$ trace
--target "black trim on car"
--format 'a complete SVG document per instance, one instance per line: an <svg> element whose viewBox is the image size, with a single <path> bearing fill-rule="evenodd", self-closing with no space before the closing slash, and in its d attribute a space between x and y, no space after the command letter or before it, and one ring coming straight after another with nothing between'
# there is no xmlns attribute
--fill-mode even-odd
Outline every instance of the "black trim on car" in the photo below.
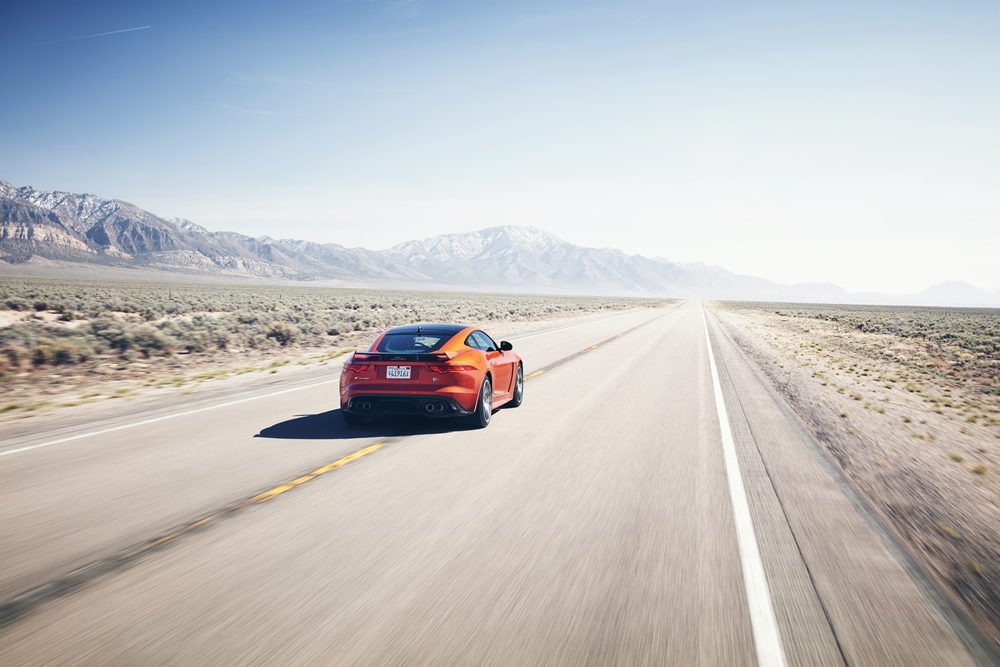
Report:
<svg viewBox="0 0 1000 667"><path fill-rule="evenodd" d="M438 323L420 323L403 325L390 328L386 333L389 334L409 334L422 333L453 336L463 330L469 328L469 325Z"/></svg>
<svg viewBox="0 0 1000 667"><path fill-rule="evenodd" d="M366 394L352 396L347 404L341 408L346 412L363 416L378 415L421 415L435 418L461 416L472 414L465 410L453 398L430 395L393 394Z"/></svg>

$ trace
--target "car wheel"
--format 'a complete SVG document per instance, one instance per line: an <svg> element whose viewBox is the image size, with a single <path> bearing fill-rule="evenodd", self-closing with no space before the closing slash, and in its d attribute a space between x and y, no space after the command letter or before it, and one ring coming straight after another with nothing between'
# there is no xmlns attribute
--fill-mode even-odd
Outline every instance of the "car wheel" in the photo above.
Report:
<svg viewBox="0 0 1000 667"><path fill-rule="evenodd" d="M509 404L513 408L519 407L523 401L524 381L522 365L518 364L514 390L512 399Z"/></svg>
<svg viewBox="0 0 1000 667"><path fill-rule="evenodd" d="M344 420L348 425L364 425L370 423L371 418L346 412L342 410L341 413Z"/></svg>
<svg viewBox="0 0 1000 667"><path fill-rule="evenodd" d="M479 395L475 412L468 417L468 425L472 428L478 429L485 428L489 424L492 414L492 384L489 376L484 378Z"/></svg>

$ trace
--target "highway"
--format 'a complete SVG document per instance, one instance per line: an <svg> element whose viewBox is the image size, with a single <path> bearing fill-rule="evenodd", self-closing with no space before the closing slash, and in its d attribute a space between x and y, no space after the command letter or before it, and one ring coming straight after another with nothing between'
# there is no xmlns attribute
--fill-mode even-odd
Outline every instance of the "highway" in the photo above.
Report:
<svg viewBox="0 0 1000 667"><path fill-rule="evenodd" d="M513 338L530 378L521 408L499 410L485 431L462 430L444 422L400 422L348 428L336 410L339 365L227 394L143 404L143 411L115 415L103 408L86 420L53 415L0 436L0 665L570 665L824 665L947 666L996 664L977 636L898 546L700 303L687 303L679 308L628 313Z"/></svg>

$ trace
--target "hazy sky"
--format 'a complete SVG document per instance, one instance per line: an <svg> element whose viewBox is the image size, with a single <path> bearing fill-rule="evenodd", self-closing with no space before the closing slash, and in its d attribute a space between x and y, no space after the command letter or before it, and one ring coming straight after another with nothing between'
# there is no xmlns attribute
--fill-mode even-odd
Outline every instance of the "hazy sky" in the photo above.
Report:
<svg viewBox="0 0 1000 667"><path fill-rule="evenodd" d="M164 216L185 216L211 229L383 248L404 240L501 224L536 225L572 242L685 261L701 261L783 282L832 281L852 291L913 292L946 279L1000 290L1000 3L834 3L500 2L363 0L331 2L7 2L0 9L0 179L24 185L118 197Z"/></svg>

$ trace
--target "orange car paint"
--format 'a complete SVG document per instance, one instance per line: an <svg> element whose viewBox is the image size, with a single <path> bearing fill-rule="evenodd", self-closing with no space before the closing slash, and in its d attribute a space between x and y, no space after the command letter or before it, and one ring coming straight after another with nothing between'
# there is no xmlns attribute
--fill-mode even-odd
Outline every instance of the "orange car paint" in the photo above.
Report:
<svg viewBox="0 0 1000 667"><path fill-rule="evenodd" d="M387 330L378 336L367 351L358 351L345 363L340 382L340 397L342 409L348 404L352 396L368 394L451 398L467 412L474 412L483 380L488 372L493 386L493 408L498 408L513 398L516 372L522 360L513 350L487 352L465 344L470 333L482 330L476 327L464 327L433 353L441 356L441 360L432 362L418 361L404 361L411 369L411 379L386 379L386 367L402 363L384 360L365 361L368 355L390 356L388 354L375 352L382 338L393 329ZM444 373L433 370L433 366L448 367L449 371ZM366 366L365 370L356 372L351 369Z"/></svg>

